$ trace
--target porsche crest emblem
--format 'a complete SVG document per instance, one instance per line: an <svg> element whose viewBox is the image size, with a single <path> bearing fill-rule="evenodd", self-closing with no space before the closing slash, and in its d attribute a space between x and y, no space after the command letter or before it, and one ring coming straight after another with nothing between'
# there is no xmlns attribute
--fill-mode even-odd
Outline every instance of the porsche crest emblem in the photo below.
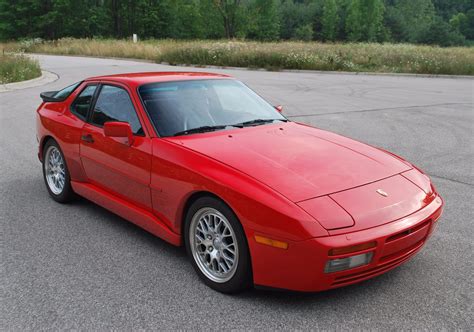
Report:
<svg viewBox="0 0 474 332"><path fill-rule="evenodd" d="M384 197L388 197L388 192L387 194L384 190L380 189L377 189L376 192L380 195Z"/></svg>

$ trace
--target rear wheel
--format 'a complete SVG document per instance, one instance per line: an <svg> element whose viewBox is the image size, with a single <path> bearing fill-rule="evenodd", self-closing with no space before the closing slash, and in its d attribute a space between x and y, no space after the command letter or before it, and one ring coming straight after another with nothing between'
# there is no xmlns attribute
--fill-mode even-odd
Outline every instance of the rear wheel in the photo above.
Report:
<svg viewBox="0 0 474 332"><path fill-rule="evenodd" d="M43 151L43 176L48 191L51 197L58 202L63 203L69 202L73 199L74 195L70 182L70 178L64 156L59 146L56 141L50 139L45 145Z"/></svg>
<svg viewBox="0 0 474 332"><path fill-rule="evenodd" d="M187 252L193 266L199 275L207 285L216 290L225 293L234 293L246 289L250 285L251 279L250 257L246 239L241 224L229 207L219 200L211 197L203 197L194 202L187 213L185 227L185 243Z"/></svg>

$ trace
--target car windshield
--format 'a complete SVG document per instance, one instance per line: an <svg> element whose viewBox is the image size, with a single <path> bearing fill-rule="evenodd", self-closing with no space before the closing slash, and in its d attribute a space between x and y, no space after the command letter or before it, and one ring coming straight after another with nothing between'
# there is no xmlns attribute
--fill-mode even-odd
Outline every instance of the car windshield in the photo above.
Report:
<svg viewBox="0 0 474 332"><path fill-rule="evenodd" d="M230 79L212 79L210 80L196 80L169 82L147 84L139 88L139 94L152 121L160 136L173 136L185 134L191 134L214 130L221 130L233 126L241 127L249 125L260 125L280 121L288 121L278 111L245 85L238 81Z"/></svg>

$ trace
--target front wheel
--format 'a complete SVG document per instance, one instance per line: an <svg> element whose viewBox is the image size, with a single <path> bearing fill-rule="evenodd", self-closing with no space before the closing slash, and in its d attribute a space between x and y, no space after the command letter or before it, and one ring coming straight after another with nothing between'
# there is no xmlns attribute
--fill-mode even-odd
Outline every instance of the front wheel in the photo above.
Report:
<svg viewBox="0 0 474 332"><path fill-rule="evenodd" d="M64 156L59 146L56 141L50 139L45 145L43 151L43 175L46 186L51 197L58 202L65 203L73 199L74 195L70 182L70 178Z"/></svg>
<svg viewBox="0 0 474 332"><path fill-rule="evenodd" d="M251 279L250 257L247 243L243 229L237 218L230 208L221 201L211 197L203 197L195 201L191 206L186 216L185 231L185 243L187 252L193 266L203 281L212 288L223 293L234 293L244 290L250 285Z"/></svg>

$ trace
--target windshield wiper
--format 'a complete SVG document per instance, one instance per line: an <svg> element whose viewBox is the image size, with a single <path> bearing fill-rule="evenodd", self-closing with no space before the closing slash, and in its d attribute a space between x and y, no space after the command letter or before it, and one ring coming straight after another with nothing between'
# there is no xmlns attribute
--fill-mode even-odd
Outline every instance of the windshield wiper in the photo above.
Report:
<svg viewBox="0 0 474 332"><path fill-rule="evenodd" d="M192 134L197 133L201 133L215 131L224 129L228 127L237 127L241 128L249 126L255 126L267 123L270 123L274 121L280 121L287 122L287 119L253 119L255 120L246 121L241 123L224 125L218 125L210 126L208 125L189 129L177 132L172 136L178 136Z"/></svg>
<svg viewBox="0 0 474 332"><path fill-rule="evenodd" d="M247 121L240 123L238 123L231 126L240 127L255 126L273 122L274 121L281 121L286 122L289 120L283 119L256 119L248 121Z"/></svg>
<svg viewBox="0 0 474 332"><path fill-rule="evenodd" d="M201 133L208 132L225 129L228 126L224 125L219 125L211 126L205 125L207 126L203 126L189 129L177 132L172 136L178 136L191 134L196 133Z"/></svg>

